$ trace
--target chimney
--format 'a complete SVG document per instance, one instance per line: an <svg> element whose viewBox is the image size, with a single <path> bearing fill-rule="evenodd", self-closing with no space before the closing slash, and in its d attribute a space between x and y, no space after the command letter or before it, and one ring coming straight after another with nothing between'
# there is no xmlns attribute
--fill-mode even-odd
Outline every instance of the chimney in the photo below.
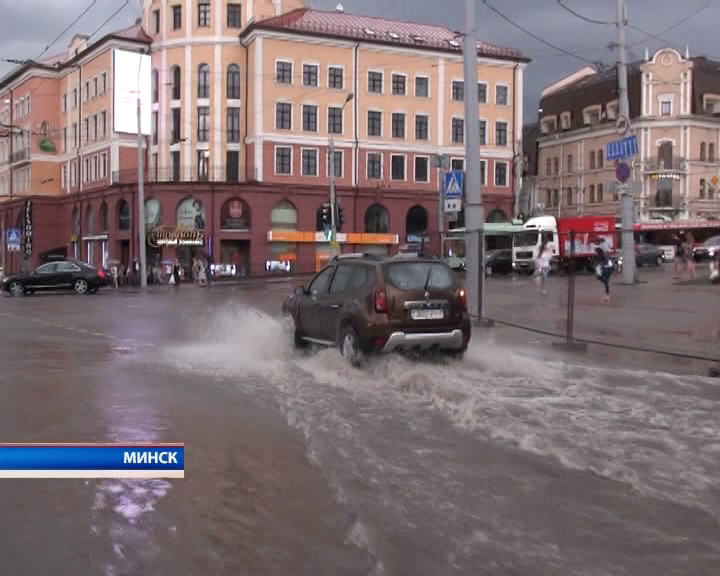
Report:
<svg viewBox="0 0 720 576"><path fill-rule="evenodd" d="M649 50L646 46L644 54L644 61L647 62L650 60L649 51Z"/></svg>
<svg viewBox="0 0 720 576"><path fill-rule="evenodd" d="M685 59L689 59L690 58L689 47L690 46L686 45L685 52Z"/></svg>

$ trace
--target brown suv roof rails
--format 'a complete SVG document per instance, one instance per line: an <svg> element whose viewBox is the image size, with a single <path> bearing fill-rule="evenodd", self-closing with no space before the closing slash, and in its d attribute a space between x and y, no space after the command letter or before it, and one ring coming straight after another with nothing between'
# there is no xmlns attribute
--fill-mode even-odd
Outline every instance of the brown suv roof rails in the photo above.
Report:
<svg viewBox="0 0 720 576"><path fill-rule="evenodd" d="M332 259L331 262L354 259L366 259L375 261L379 261L381 258L377 255L369 253L361 253L344 253L339 255L335 255Z"/></svg>

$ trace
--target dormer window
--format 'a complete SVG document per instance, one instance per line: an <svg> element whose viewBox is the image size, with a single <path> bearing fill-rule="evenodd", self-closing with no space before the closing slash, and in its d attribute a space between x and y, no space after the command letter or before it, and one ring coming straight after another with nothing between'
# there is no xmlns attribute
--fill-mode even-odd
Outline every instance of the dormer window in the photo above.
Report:
<svg viewBox="0 0 720 576"><path fill-rule="evenodd" d="M712 94L707 94L703 96L703 106L705 113L711 115L716 114L720 114L720 95Z"/></svg>
<svg viewBox="0 0 720 576"><path fill-rule="evenodd" d="M567 130L571 128L571 113L569 112L563 112L560 117L560 128L563 130Z"/></svg>
<svg viewBox="0 0 720 576"><path fill-rule="evenodd" d="M607 118L610 120L614 120L617 119L618 111L618 104L616 100L607 104L606 109Z"/></svg>
<svg viewBox="0 0 720 576"><path fill-rule="evenodd" d="M552 116L550 117L546 117L541 120L541 132L544 134L548 134L557 131L557 122L556 117Z"/></svg>
<svg viewBox="0 0 720 576"><path fill-rule="evenodd" d="M583 110L583 121L585 125L593 125L599 123L601 119L601 106L596 105L594 106L588 107Z"/></svg>

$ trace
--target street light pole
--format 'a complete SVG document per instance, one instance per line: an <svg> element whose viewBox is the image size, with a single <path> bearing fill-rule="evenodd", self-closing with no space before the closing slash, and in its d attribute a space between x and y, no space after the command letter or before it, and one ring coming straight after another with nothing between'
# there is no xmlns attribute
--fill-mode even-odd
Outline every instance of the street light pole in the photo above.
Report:
<svg viewBox="0 0 720 576"><path fill-rule="evenodd" d="M337 225L336 202L336 183L335 164L334 160L335 156L335 148L334 133L331 133L330 136L328 150L328 171L329 181L330 203L331 229L331 252L335 252L337 244ZM344 127L344 111L345 107L354 97L354 93L349 93L346 98L341 108L341 116L343 120L343 129Z"/></svg>
<svg viewBox="0 0 720 576"><path fill-rule="evenodd" d="M636 268L633 224L634 220L634 200L632 187L625 183L618 183L621 206L621 230L623 263L622 274L623 284L634 284ZM617 70L618 84L618 99L620 118L624 119L627 127L631 131L628 90L625 29L626 23L626 7L625 0L617 0L617 22L618 66Z"/></svg>
<svg viewBox="0 0 720 576"><path fill-rule="evenodd" d="M138 176L138 222L139 244L140 274L141 289L147 287L146 235L145 226L144 172L143 157L142 116L140 78L144 52L141 52L138 74L137 120L137 154Z"/></svg>
<svg viewBox="0 0 720 576"><path fill-rule="evenodd" d="M467 271L466 282L470 316L480 321L484 318L484 259L484 213L482 199L480 172L480 159L477 76L477 47L475 5L476 0L466 0L466 30L463 47L464 65L464 87L465 133L466 148L465 159L466 232L465 237Z"/></svg>

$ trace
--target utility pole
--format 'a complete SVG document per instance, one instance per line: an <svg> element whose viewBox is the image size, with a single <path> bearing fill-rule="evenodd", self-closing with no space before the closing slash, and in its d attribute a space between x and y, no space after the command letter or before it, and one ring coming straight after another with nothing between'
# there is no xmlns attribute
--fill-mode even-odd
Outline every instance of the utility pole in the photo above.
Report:
<svg viewBox="0 0 720 576"><path fill-rule="evenodd" d="M140 273L140 278L141 288L145 289L147 286L147 268L146 255L147 257L146 245L144 183L143 148L142 125L142 116L140 78L144 52L141 50L138 74L137 118L137 155L138 177L138 223L139 245Z"/></svg>
<svg viewBox="0 0 720 576"><path fill-rule="evenodd" d="M466 30L463 47L464 65L464 88L465 132L466 149L465 158L465 201L466 227L465 240L467 269L466 282L468 296L469 314L480 322L484 316L484 292L485 284L484 263L485 259L484 216L480 176L479 115L477 80L477 45L475 4L477 0L466 0Z"/></svg>
<svg viewBox="0 0 720 576"><path fill-rule="evenodd" d="M618 183L621 206L621 232L623 265L622 278L623 284L635 284L635 251L633 227L634 221L634 206L633 187L625 183ZM625 33L626 19L626 5L625 0L617 0L617 33L618 55L617 73L618 81L618 95L620 118L624 118L628 131L632 132L629 107Z"/></svg>

